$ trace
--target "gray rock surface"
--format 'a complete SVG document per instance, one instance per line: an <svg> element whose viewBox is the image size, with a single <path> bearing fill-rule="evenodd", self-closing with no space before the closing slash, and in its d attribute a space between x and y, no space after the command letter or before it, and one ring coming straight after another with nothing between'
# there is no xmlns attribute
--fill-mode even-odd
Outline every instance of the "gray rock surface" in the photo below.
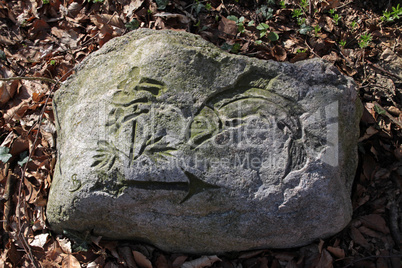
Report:
<svg viewBox="0 0 402 268"><path fill-rule="evenodd" d="M217 253L262 248L279 248L300 246L318 238L325 238L342 230L350 222L352 211L350 193L357 163L357 143L361 106L351 79L340 74L336 68L318 59L304 61L294 64L266 61L226 53L197 36L188 33L140 29L113 40L83 61L76 73L55 93L54 104L58 130L58 159L47 207L47 216L52 229L58 233L66 229L91 232L112 239L130 239L150 243L165 251L195 253Z"/></svg>

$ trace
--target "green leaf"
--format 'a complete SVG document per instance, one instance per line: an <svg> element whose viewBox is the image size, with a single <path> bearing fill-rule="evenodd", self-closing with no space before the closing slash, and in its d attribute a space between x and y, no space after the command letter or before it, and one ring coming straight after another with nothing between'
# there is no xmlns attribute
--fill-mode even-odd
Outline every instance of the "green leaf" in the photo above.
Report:
<svg viewBox="0 0 402 268"><path fill-rule="evenodd" d="M269 29L269 25L265 23L260 23L256 28L259 30L265 30Z"/></svg>
<svg viewBox="0 0 402 268"><path fill-rule="evenodd" d="M202 8L206 8L205 5L201 3L197 3L195 6L195 10L196 14L199 14L201 12Z"/></svg>
<svg viewBox="0 0 402 268"><path fill-rule="evenodd" d="M163 10L166 9L167 6L169 2L169 0L156 0L156 4L157 4L159 10Z"/></svg>
<svg viewBox="0 0 402 268"><path fill-rule="evenodd" d="M256 21L253 20L249 21L247 25L250 27L250 26L254 26L255 22Z"/></svg>
<svg viewBox="0 0 402 268"><path fill-rule="evenodd" d="M386 113L386 111L382 109L382 108L377 105L375 105L374 108L375 112L380 115L382 115Z"/></svg>
<svg viewBox="0 0 402 268"><path fill-rule="evenodd" d="M7 147L0 146L0 161L3 161L1 162L6 163L12 156L13 155L9 154L9 148Z"/></svg>
<svg viewBox="0 0 402 268"><path fill-rule="evenodd" d="M91 244L90 233L88 232L81 232L70 230L63 230L63 234L75 243L72 246L73 251L76 252L85 251L83 252L88 251L89 247L90 242Z"/></svg>
<svg viewBox="0 0 402 268"><path fill-rule="evenodd" d="M233 48L233 46L225 42L221 47L222 50L229 51Z"/></svg>
<svg viewBox="0 0 402 268"><path fill-rule="evenodd" d="M140 22L138 20L134 19L129 22L130 23L125 24L125 27L130 30L134 30L139 28L140 24Z"/></svg>
<svg viewBox="0 0 402 268"><path fill-rule="evenodd" d="M19 157L20 160L18 161L18 165L22 166L21 167L26 163L28 162L28 157L29 159L28 152L29 151L25 151L21 153Z"/></svg>
<svg viewBox="0 0 402 268"><path fill-rule="evenodd" d="M238 30L240 33L244 33L245 32L245 28L243 23L238 23Z"/></svg>
<svg viewBox="0 0 402 268"><path fill-rule="evenodd" d="M241 47L242 46L238 43L235 43L232 48L231 51L233 53L238 53Z"/></svg>
<svg viewBox="0 0 402 268"><path fill-rule="evenodd" d="M313 30L314 29L310 26L305 24L302 24L299 30L300 34L306 35L309 31Z"/></svg>
<svg viewBox="0 0 402 268"><path fill-rule="evenodd" d="M244 16L241 16L238 21L240 23L244 22L245 19Z"/></svg>
<svg viewBox="0 0 402 268"><path fill-rule="evenodd" d="M271 41L277 41L279 39L279 35L278 34L274 32L270 32L269 34L268 32L267 38Z"/></svg>
<svg viewBox="0 0 402 268"><path fill-rule="evenodd" d="M262 40L257 40L256 39L255 44L259 45L262 44Z"/></svg>
<svg viewBox="0 0 402 268"><path fill-rule="evenodd" d="M236 22L237 23L239 21L237 17L233 15L230 15L226 18L228 19Z"/></svg>
<svg viewBox="0 0 402 268"><path fill-rule="evenodd" d="M2 60L6 60L6 55L4 51L2 50L0 50L0 59Z"/></svg>

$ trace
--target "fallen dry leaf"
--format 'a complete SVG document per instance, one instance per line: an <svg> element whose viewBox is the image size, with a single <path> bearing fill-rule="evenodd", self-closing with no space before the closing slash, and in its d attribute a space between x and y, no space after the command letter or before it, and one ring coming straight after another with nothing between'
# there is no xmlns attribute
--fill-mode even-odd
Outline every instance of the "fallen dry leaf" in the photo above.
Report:
<svg viewBox="0 0 402 268"><path fill-rule="evenodd" d="M144 268L152 268L152 264L150 260L146 258L146 256L142 254L143 253L136 251L131 252L133 253L135 261L139 267Z"/></svg>
<svg viewBox="0 0 402 268"><path fill-rule="evenodd" d="M0 81L0 107L7 103L14 95L16 92L20 83L19 80L14 80L10 81ZM0 67L0 74L2 78L8 78L13 77L15 76L13 72L12 71L2 67L1 69Z"/></svg>
<svg viewBox="0 0 402 268"><path fill-rule="evenodd" d="M79 262L76 257L71 254L66 254L63 259L62 264L62 268L81 268L81 266Z"/></svg>
<svg viewBox="0 0 402 268"><path fill-rule="evenodd" d="M120 256L124 259L125 263L126 266L130 268L137 268L137 266L136 264L131 250L130 247L126 246L122 247L118 247L118 252Z"/></svg>
<svg viewBox="0 0 402 268"><path fill-rule="evenodd" d="M29 244L32 246L34 246L38 247L43 248L47 241L47 239L49 235L48 233L43 233L45 234L40 234L35 236L33 241Z"/></svg>
<svg viewBox="0 0 402 268"><path fill-rule="evenodd" d="M367 249L371 248L371 244L368 243L368 242L360 232L359 230L352 226L350 228L351 233L351 237L355 243L356 243L362 246Z"/></svg>
<svg viewBox="0 0 402 268"><path fill-rule="evenodd" d="M197 259L183 263L184 264L180 267L183 268L197 268L208 267L218 261L223 261L215 255L212 256L203 256Z"/></svg>
<svg viewBox="0 0 402 268"><path fill-rule="evenodd" d="M166 258L163 254L160 254L157 258L154 264L156 268L168 268L170 267Z"/></svg>
<svg viewBox="0 0 402 268"><path fill-rule="evenodd" d="M389 229L383 217L382 217L378 214L369 214L371 215L367 215L359 217L359 219L365 226L374 230L379 231L385 234L387 234L389 233Z"/></svg>
<svg viewBox="0 0 402 268"><path fill-rule="evenodd" d="M187 261L188 256L184 255L179 255L181 256L176 257L173 262L172 265L174 267L181 267L184 262L185 264L186 259Z"/></svg>
<svg viewBox="0 0 402 268"><path fill-rule="evenodd" d="M222 17L218 27L220 37L223 34L221 33L231 36L235 36L237 33L238 28L235 22L235 21L227 19L228 18Z"/></svg>
<svg viewBox="0 0 402 268"><path fill-rule="evenodd" d="M308 57L309 53L308 51L304 52L300 52L298 53L292 58L290 60L291 63L294 63L298 61L306 59Z"/></svg>
<svg viewBox="0 0 402 268"><path fill-rule="evenodd" d="M287 56L286 50L281 46L277 45L271 50L271 54L276 60L281 62L286 60Z"/></svg>
<svg viewBox="0 0 402 268"><path fill-rule="evenodd" d="M177 19L180 23L184 24L188 24L190 21L191 20L187 17L181 14L174 14L167 12L164 12L153 15L156 17L161 17L167 19Z"/></svg>
<svg viewBox="0 0 402 268"><path fill-rule="evenodd" d="M124 6L123 8L123 12L127 17L131 18L133 14L133 12L140 8L142 5L144 1L145 0L133 0L135 1L130 1L130 3L129 4Z"/></svg>
<svg viewBox="0 0 402 268"><path fill-rule="evenodd" d="M358 142L361 142L365 140L378 133L380 131L378 130L373 126L369 126L371 127L367 128L365 134L361 137L359 138Z"/></svg>
<svg viewBox="0 0 402 268"><path fill-rule="evenodd" d="M324 249L321 253L320 259L315 267L318 268L332 268L333 266L333 261L332 257L328 251Z"/></svg>
<svg viewBox="0 0 402 268"><path fill-rule="evenodd" d="M61 238L57 237L56 239L58 243L58 244L64 253L68 253L66 254L72 253L71 244L71 242L66 238Z"/></svg>
<svg viewBox="0 0 402 268"><path fill-rule="evenodd" d="M328 252L329 252L335 256L336 258L341 259L345 257L345 251L343 249L336 247L328 246L327 248Z"/></svg>

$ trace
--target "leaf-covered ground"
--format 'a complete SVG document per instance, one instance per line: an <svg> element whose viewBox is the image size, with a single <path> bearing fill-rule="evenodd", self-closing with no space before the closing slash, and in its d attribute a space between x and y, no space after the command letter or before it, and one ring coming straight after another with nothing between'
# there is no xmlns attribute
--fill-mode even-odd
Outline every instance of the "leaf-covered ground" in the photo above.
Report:
<svg viewBox="0 0 402 268"><path fill-rule="evenodd" d="M0 231L0 267L138 267L142 268L193 267L222 267L226 268L253 267L401 267L402 227L402 150L401 141L402 113L402 42L401 30L402 12L401 1L305 0L198 0L190 1L168 0L17 0L0 0L0 110L0 190L2 227ZM166 253L147 245L130 242L105 241L98 237L68 233L61 236L51 232L46 222L45 209L55 161L55 131L51 100L60 83L73 73L73 68L90 53L100 48L106 41L140 27L181 30L198 34L222 49L252 57L294 62L308 58L321 57L333 63L345 74L354 78L359 95L365 107L360 126L359 163L352 194L354 210L353 220L347 228L335 236L296 249L264 250L219 256L194 256Z"/></svg>

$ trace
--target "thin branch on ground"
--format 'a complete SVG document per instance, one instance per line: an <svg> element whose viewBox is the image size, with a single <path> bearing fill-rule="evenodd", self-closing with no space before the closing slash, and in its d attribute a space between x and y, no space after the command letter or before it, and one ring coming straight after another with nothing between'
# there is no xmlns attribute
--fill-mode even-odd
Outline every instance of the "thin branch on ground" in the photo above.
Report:
<svg viewBox="0 0 402 268"><path fill-rule="evenodd" d="M54 80L49 78L41 77L10 77L8 78L0 78L0 81L6 81L23 80L38 80L48 82L55 84L57 84L59 81Z"/></svg>

